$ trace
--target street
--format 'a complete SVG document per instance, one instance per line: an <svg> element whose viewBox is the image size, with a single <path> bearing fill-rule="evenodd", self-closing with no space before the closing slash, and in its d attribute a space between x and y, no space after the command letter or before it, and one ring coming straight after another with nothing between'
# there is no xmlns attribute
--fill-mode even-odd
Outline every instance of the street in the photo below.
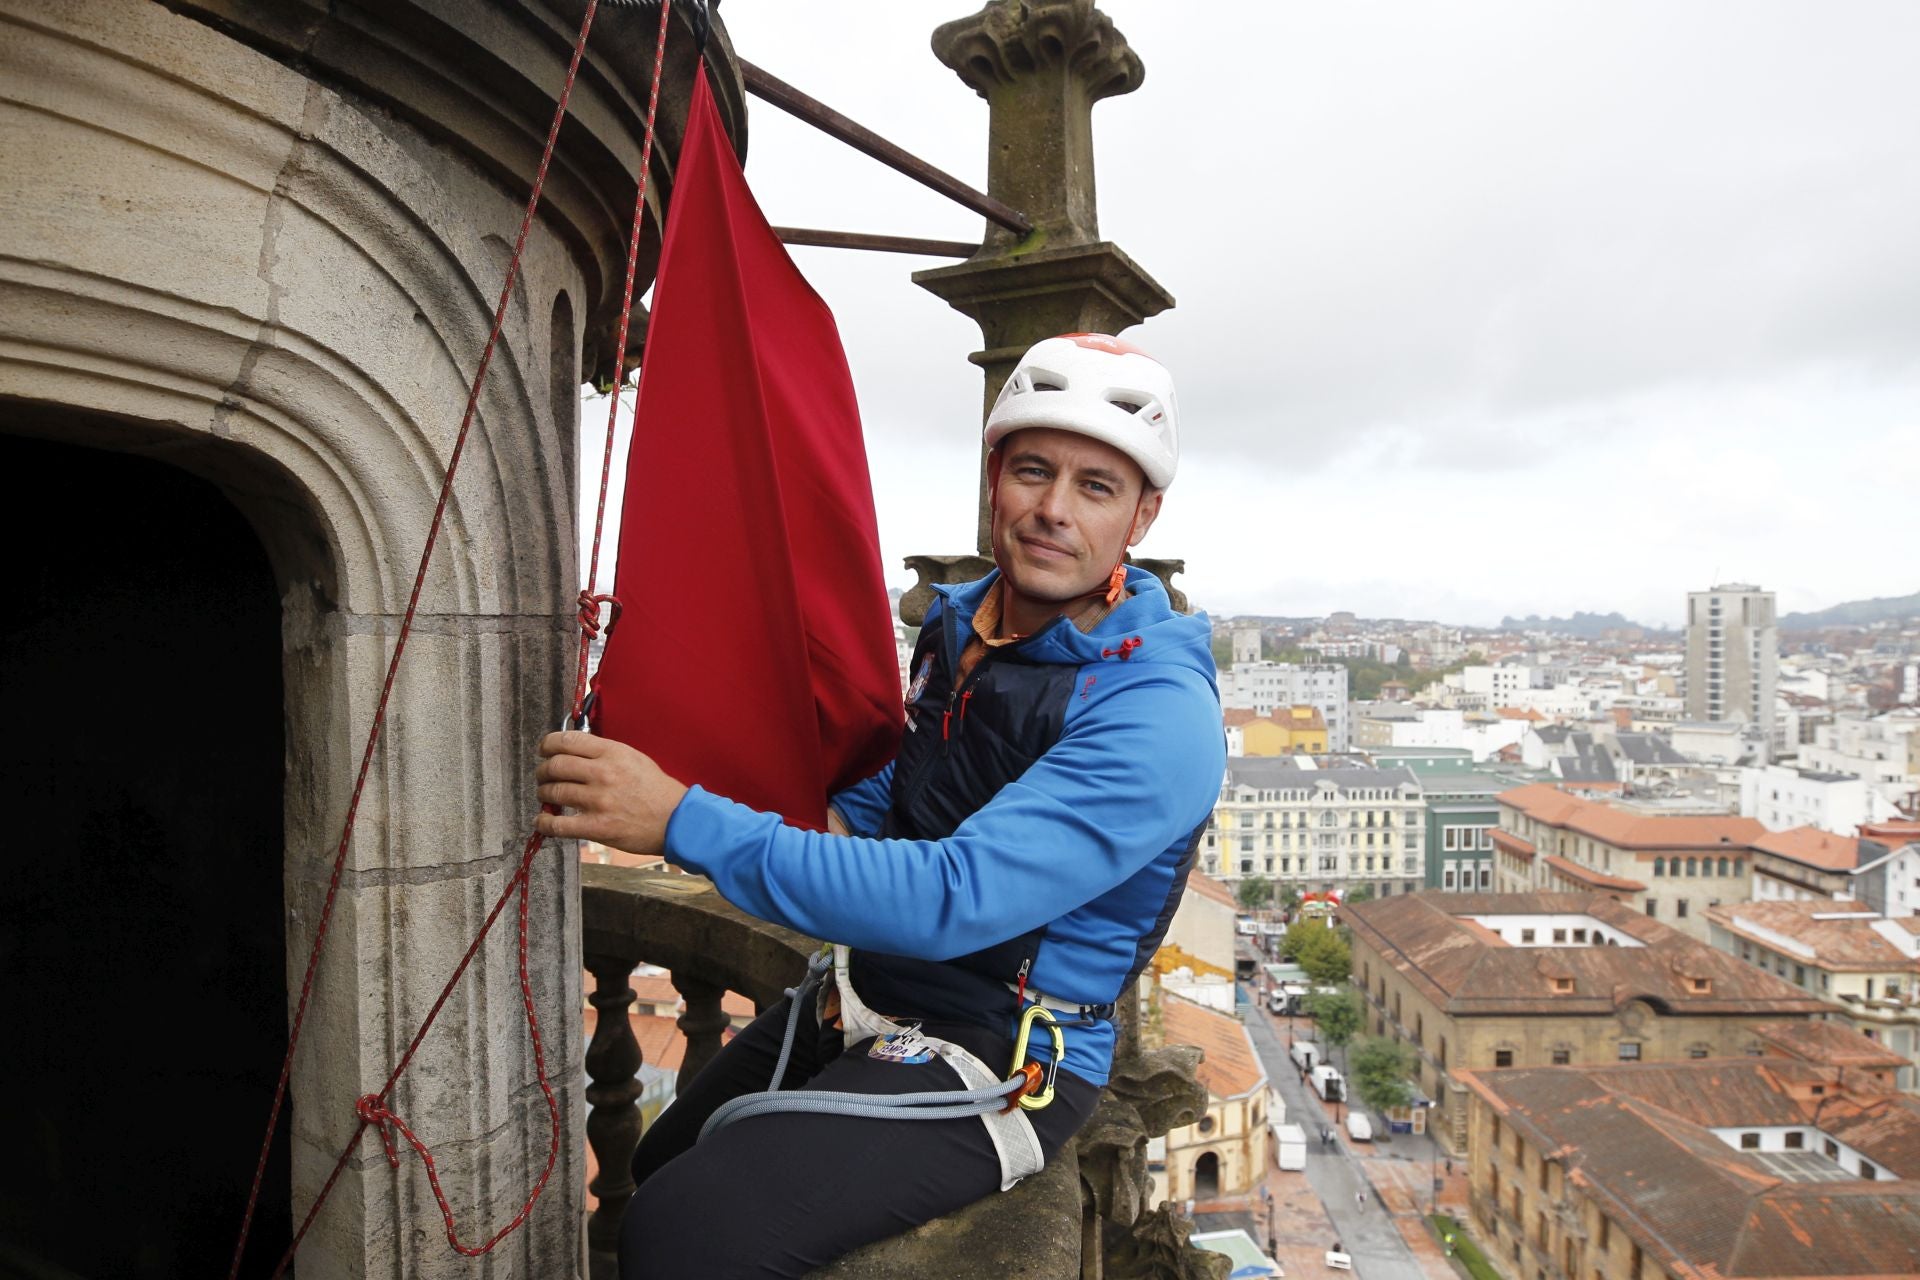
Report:
<svg viewBox="0 0 1920 1280"><path fill-rule="evenodd" d="M1322 1253L1338 1240L1354 1262L1354 1274L1370 1280L1450 1280L1455 1274L1421 1223L1430 1206L1430 1170L1444 1171L1444 1156L1434 1161L1435 1146L1425 1135L1397 1134L1371 1144L1350 1144L1334 1115L1345 1116L1345 1105L1326 1106L1301 1079L1287 1053L1286 1021L1258 1009L1249 1011L1246 1022L1256 1050L1271 1082L1286 1103L1288 1122L1300 1125L1308 1133L1306 1181L1323 1206L1332 1233L1318 1248ZM1283 1236L1315 1224L1315 1216L1300 1214L1299 1174L1271 1170L1266 1182L1276 1195L1277 1234ZM1458 1212L1464 1203L1464 1178L1457 1174L1444 1180L1440 1207ZM1301 1251L1289 1250L1289 1276L1328 1274L1322 1259L1300 1271ZM1296 1017L1293 1028L1298 1039L1311 1039L1312 1022ZM1323 1127L1340 1134L1334 1146L1323 1145L1318 1138Z"/></svg>

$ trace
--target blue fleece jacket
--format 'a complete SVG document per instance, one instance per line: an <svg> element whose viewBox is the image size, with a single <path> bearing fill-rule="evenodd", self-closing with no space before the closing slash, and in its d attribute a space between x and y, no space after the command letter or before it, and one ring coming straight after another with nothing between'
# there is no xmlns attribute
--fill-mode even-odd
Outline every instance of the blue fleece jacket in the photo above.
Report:
<svg viewBox="0 0 1920 1280"><path fill-rule="evenodd" d="M1100 1004L1116 1001L1143 938L1162 914L1193 836L1215 804L1224 774L1225 748L1207 618L1176 614L1156 577L1130 568L1130 595L1088 635L1062 617L1016 645L1024 657L1079 667L1060 738L1045 754L944 840L871 839L890 803L892 766L832 798L853 833L851 839L803 830L693 786L676 810L667 829L666 857L712 879L724 897L755 916L857 948L941 961L1047 926L1029 978L1032 988L1073 1003ZM1097 1084L1107 1081L1113 1045L1112 1024L1069 1031L1064 1067ZM956 610L966 633L976 606L999 581L995 573L976 583L941 589L926 624L935 627L940 609ZM1045 1058L1044 1037L1036 1037L1031 1052ZM1122 658L1120 640L1139 639Z"/></svg>

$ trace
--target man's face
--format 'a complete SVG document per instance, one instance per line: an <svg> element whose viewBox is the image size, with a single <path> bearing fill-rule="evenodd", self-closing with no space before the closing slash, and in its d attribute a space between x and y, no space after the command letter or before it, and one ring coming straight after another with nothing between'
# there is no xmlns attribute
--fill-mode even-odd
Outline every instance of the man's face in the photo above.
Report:
<svg viewBox="0 0 1920 1280"><path fill-rule="evenodd" d="M1158 513L1162 495L1156 491L1143 498L1144 473L1124 452L1080 434L1047 428L1028 428L1006 438L996 452L995 500L992 530L997 562L1011 588L1033 601L1063 604L1103 586L1125 547L1139 542Z"/></svg>

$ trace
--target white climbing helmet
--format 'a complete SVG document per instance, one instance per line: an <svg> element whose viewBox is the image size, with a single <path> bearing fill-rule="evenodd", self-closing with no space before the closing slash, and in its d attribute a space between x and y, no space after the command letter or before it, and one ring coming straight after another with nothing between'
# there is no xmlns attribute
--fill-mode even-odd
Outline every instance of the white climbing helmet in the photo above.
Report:
<svg viewBox="0 0 1920 1280"><path fill-rule="evenodd" d="M1139 465L1153 489L1167 489L1174 477L1178 460L1177 418L1172 377L1158 361L1127 342L1105 334L1074 333L1041 340L1025 353L1003 387L987 419L984 442L992 449L1007 435L1025 428L1052 428L1086 435L1123 451Z"/></svg>

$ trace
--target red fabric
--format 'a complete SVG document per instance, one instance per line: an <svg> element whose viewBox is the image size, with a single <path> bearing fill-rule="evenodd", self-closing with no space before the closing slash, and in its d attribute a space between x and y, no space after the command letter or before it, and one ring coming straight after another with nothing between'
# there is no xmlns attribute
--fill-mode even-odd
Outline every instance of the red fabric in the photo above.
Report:
<svg viewBox="0 0 1920 1280"><path fill-rule="evenodd" d="M669 774L798 824L823 828L827 793L871 775L893 755L901 721L899 679L863 439L851 377L831 313L799 273L756 205L700 75L675 180L649 330L627 472L615 587L623 612L608 641L599 674L594 729L649 753Z"/></svg>

